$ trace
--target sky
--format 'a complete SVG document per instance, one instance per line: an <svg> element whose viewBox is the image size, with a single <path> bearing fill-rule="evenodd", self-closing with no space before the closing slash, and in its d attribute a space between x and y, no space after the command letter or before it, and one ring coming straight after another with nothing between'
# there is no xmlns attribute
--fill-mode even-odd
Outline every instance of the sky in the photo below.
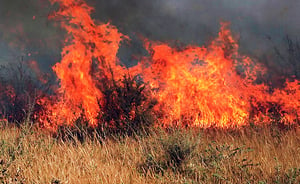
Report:
<svg viewBox="0 0 300 184"><path fill-rule="evenodd" d="M271 51L274 45L280 45L286 35L290 35L293 38L298 39L298 33L300 30L300 0L215 0L109 0L86 0L89 4L95 7L94 18L102 22L110 22L114 25L123 33L131 37L131 42L123 44L119 54L123 62L129 65L133 63L132 55L137 55L144 54L145 50L142 47L142 43L139 39L141 36L155 41L160 41L171 42L178 41L181 45L194 44L201 45L206 43L213 39L217 34L219 30L221 21L226 21L231 23L231 28L234 33L239 39L241 52L254 57L258 57ZM36 60L42 69L48 69L60 60L60 52L63 45L64 31L54 22L47 19L48 14L52 12L55 8L49 4L48 0L0 0L0 63L7 63L19 60ZM267 38L272 38L271 41Z"/></svg>

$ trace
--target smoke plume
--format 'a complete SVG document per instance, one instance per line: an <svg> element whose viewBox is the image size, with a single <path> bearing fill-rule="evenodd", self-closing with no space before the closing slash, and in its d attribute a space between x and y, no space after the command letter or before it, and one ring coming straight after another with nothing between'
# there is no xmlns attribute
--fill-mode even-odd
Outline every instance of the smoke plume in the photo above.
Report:
<svg viewBox="0 0 300 184"><path fill-rule="evenodd" d="M206 43L215 37L220 27L220 21L226 21L231 22L231 28L238 37L241 51L246 54L258 57L271 51L273 44L280 44L286 34L296 38L300 27L298 19L299 15L300 1L294 0L262 0L258 1L246 0L242 1L234 0L211 1L209 0L154 0L150 1L146 0L88 0L88 3L95 7L94 18L105 23L109 21L119 29L123 33L130 36L131 40L123 45L120 51L119 55L124 62L130 65L133 61L132 55L141 55L145 54L140 38L142 37L157 41L167 41L182 44L201 44ZM59 58L64 35L64 31L59 28L53 21L49 21L47 17L55 8L46 0L1 0L0 5L0 63L9 62L17 60L37 60L40 66L45 69L57 62ZM272 37L272 42L267 39Z"/></svg>

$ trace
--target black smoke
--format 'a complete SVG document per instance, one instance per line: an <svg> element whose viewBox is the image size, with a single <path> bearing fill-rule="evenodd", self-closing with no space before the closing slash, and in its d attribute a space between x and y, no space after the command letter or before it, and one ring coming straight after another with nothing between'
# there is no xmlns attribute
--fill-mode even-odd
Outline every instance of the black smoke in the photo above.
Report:
<svg viewBox="0 0 300 184"><path fill-rule="evenodd" d="M293 39L297 39L298 33L300 29L300 24L299 20L300 14L300 0L262 0L258 1L248 0L223 0L219 1L203 0L114 0L87 0L89 4L95 7L94 18L102 22L109 22L118 27L121 32L131 37L131 40L123 45L119 55L126 64L134 63L132 55L141 55L145 54L140 38L142 37L157 41L177 42L181 44L197 44L201 45L206 43L213 39L217 35L221 21L230 21L232 29L239 39L241 52L256 58L268 58L268 55L274 54L274 46L285 49L283 41L287 34ZM46 0L1 0L0 5L0 63L9 62L16 60L37 60L41 67L46 69L58 61L63 43L64 31L53 21L48 21L47 16L56 9Z"/></svg>

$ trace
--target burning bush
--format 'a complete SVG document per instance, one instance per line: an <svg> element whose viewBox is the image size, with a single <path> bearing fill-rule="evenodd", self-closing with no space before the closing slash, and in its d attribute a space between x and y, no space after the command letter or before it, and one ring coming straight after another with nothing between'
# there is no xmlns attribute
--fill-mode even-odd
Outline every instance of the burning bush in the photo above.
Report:
<svg viewBox="0 0 300 184"><path fill-rule="evenodd" d="M104 96L98 100L99 110L97 118L98 122L95 126L91 126L87 117L85 117L84 109L82 109L82 113L80 117L75 120L70 126L61 125L58 129L58 137L71 138L71 139L75 137L81 141L84 141L88 137L96 135L102 137L121 136L125 135L129 136L134 135L147 134L154 123L153 108L156 102L148 93L145 88L145 84L141 81L139 81L137 76L133 77L129 75L125 75L123 79L117 80L105 78L99 79L97 86Z"/></svg>
<svg viewBox="0 0 300 184"><path fill-rule="evenodd" d="M127 136L148 133L151 127L154 123L153 108L156 102L154 99L150 99L150 96L145 89L145 84L137 79L137 76L133 77L129 75L125 75L123 79L117 80L107 78L99 80L97 85L103 94L103 98L98 100L99 110L97 118L98 122L95 126L91 126L87 117L85 117L84 109L83 108L81 116L74 121L71 126L67 126L61 125L58 129L60 136L72 138L74 136L83 142L86 136L93 136L94 132L98 136L102 137L120 135L129 135Z"/></svg>
<svg viewBox="0 0 300 184"><path fill-rule="evenodd" d="M0 96L0 104L1 106L0 117L5 119L10 122L14 122L18 124L22 123L25 121L31 121L36 122L43 108L38 102L42 98L50 94L50 90L51 84L50 80L40 80L46 77L45 75L42 76L32 69L31 69L29 65L22 62L18 62L20 63L16 63L0 67L0 87L1 91Z"/></svg>
<svg viewBox="0 0 300 184"><path fill-rule="evenodd" d="M277 45L273 44L274 52L270 55L266 55L261 58L261 62L265 65L269 72L268 72L265 80L270 83L271 83L273 87L284 87L285 83L287 79L289 80L300 79L300 63L299 65L300 57L300 42L296 39L288 35L283 39L283 43L281 45ZM267 38L272 42L273 42L273 38L269 37Z"/></svg>
<svg viewBox="0 0 300 184"><path fill-rule="evenodd" d="M168 44L145 40L145 46L149 53L148 57L141 57L141 61L135 66L127 68L120 61L117 55L122 40L128 39L128 37L119 32L117 28L109 23L97 23L91 16L93 8L87 5L84 0L50 0L53 4L57 3L59 8L48 17L55 19L59 19L62 27L68 32L64 47L61 54L63 58L52 68L59 81L59 87L50 98L40 98L44 95L38 94L39 102L26 104L37 104L44 109L37 119L43 126L55 132L60 126L73 127L77 124L87 125L90 129L107 130L113 133L126 132L130 134L151 125L152 121L150 115L153 111L158 112L156 117L161 126L168 126L174 123L190 126L201 127L240 127L248 124L249 120L254 123L269 122L274 120L284 123L294 123L299 122L300 112L300 92L298 80L288 80L284 83L283 88L270 88L269 84L257 82L258 76L264 73L265 69L250 58L239 53L239 45L228 27L230 23L222 23L218 36L209 44L205 46L189 45L182 49L174 48ZM29 107L25 108L23 102L18 102L20 94L14 92L19 86L11 86L10 105L16 109L9 110L12 116L22 117L23 111L30 112ZM31 85L30 80L25 82L27 87L34 89L38 88L35 84ZM35 96L35 90L29 90L29 96ZM152 102L154 98L158 103Z"/></svg>
<svg viewBox="0 0 300 184"><path fill-rule="evenodd" d="M142 82L137 80L137 76L133 77L129 75L125 75L124 78L117 81L115 80L109 80L106 82L101 82L101 85L98 85L103 94L103 100L99 104L101 110L98 116L99 121L100 121L99 125L110 132L119 133L125 133L130 135L136 133L143 131L147 132L149 128L153 125L154 121L152 114L153 113L152 109L155 104L155 100L151 98L150 94L145 89L146 85Z"/></svg>

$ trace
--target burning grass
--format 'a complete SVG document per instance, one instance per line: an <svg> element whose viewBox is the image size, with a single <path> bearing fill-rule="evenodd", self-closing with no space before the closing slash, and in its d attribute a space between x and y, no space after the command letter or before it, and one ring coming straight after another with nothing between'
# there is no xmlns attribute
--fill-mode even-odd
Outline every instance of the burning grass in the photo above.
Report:
<svg viewBox="0 0 300 184"><path fill-rule="evenodd" d="M62 54L62 60L52 68L59 82L57 87L47 86L39 76L40 72L36 72L39 83L19 67L11 76L2 77L0 86L1 124L9 124L2 127L0 137L1 141L0 180L5 183L9 182L28 183L196 183L254 183L295 183L300 181L299 132L300 95L299 80L291 76L278 88L260 81L266 72L263 67L248 57L239 54L238 45L226 23L222 23L218 37L206 46L189 45L183 48L173 48L167 44L145 40L145 46L149 53L149 57L145 57L135 66L127 68L116 58L121 41L128 38L111 24L96 23L90 16L93 9L82 0L50 0L61 7L49 17L61 20L62 26L69 33Z"/></svg>
<svg viewBox="0 0 300 184"><path fill-rule="evenodd" d="M56 131L57 127L66 125L71 126L83 116L91 127L95 127L110 124L109 126L123 126L119 120L134 118L135 114L140 114L133 108L130 113L121 106L125 104L116 104L118 96L123 94L118 91L127 88L126 83L119 82L127 73L129 77L138 76L140 77L145 89L139 96L144 96L148 98L142 102L127 104L131 107L137 105L146 111L153 98L157 103L151 109L156 116L158 126L168 126L181 123L186 126L201 127L215 126L220 127L230 127L247 125L249 121L254 123L269 122L275 119L284 123L299 123L299 103L300 96L299 81L294 78L285 82L282 88L274 88L268 84L260 83L258 79L265 74L266 69L250 58L239 54L239 45L230 30L228 23L222 23L217 37L205 46L188 45L183 48L172 48L169 44L143 40L150 56L141 58L137 65L127 68L122 64L117 55L122 40L130 39L121 33L117 28L109 23L98 23L90 16L94 9L82 0L50 0L53 4L57 3L60 8L49 17L55 20L60 20L61 25L68 33L62 53L62 59L52 68L59 80L60 86L53 98L41 100L41 104L46 110L39 120L44 127ZM112 88L111 94L108 94L106 88ZM107 101L114 103L114 107L109 106ZM117 83L117 88L110 83ZM137 86L138 82L134 81L133 85ZM108 101L107 95L111 96Z"/></svg>
<svg viewBox="0 0 300 184"><path fill-rule="evenodd" d="M0 115L1 119L5 119L10 122L20 124L26 121L37 121L44 108L37 102L41 99L50 96L54 86L50 77L40 71L39 70L36 62L32 62L28 63L23 61L20 62L12 63L8 65L0 65Z"/></svg>
<svg viewBox="0 0 300 184"><path fill-rule="evenodd" d="M283 131L274 126L245 128L229 131L218 129L169 129L168 131L156 128L152 130L149 136L128 137L128 136L111 139L105 139L101 141L94 139L87 139L81 143L76 138L71 141L54 138L42 129L28 124L24 124L18 128L14 126L1 124L0 143L1 150L0 166L1 172L0 181L5 183L9 182L24 183L223 183L227 182L232 183L298 183L300 179L300 159L299 155L300 131L296 129Z"/></svg>
<svg viewBox="0 0 300 184"><path fill-rule="evenodd" d="M0 96L2 104L4 100L4 108L0 115L11 122L23 122L26 114L31 114L27 119L38 123L45 128L56 133L60 127L87 126L92 129L133 134L154 124L157 126L166 127L175 125L207 128L212 126L229 128L245 126L250 123L257 124L263 124L275 121L285 125L292 124L299 124L300 110L300 90L299 81L294 77L289 77L278 89L267 83L262 83L266 69L250 58L239 53L239 45L230 30L228 23L221 23L219 34L208 44L204 46L190 45L180 48L174 48L166 43L155 42L144 39L144 43L149 55L141 58L137 65L128 68L121 62L117 56L121 42L129 38L121 33L117 28L109 23L98 23L91 16L93 9L83 0L49 0L53 4L57 4L58 8L48 17L60 21L61 25L68 33L65 40L65 46L61 53L62 59L52 67L59 83L51 93L43 91L36 96L34 92L41 87L34 85L34 80L25 78L22 84L15 85L5 84ZM16 71L16 76L30 76L21 71ZM33 98L32 103L29 103L29 97ZM18 90L21 86L25 86L25 89ZM290 50L294 50L294 46L289 46ZM15 84L13 79L10 84ZM9 111L5 111L7 106Z"/></svg>

